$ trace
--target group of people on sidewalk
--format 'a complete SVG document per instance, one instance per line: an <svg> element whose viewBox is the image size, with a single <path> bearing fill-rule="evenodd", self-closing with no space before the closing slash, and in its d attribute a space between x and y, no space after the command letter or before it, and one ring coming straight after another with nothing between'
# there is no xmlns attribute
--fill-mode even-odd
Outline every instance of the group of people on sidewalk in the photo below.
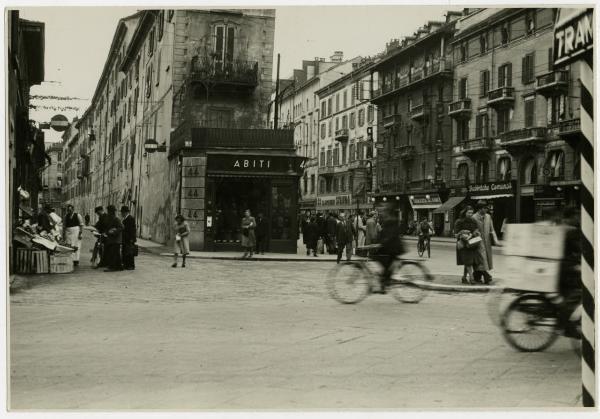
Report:
<svg viewBox="0 0 600 419"><path fill-rule="evenodd" d="M489 207L486 201L481 200L476 203L475 211L471 206L464 207L455 223L454 230L457 241L457 265L464 266L462 279L461 282L467 284L481 283L488 284L492 283L492 277L489 271L493 269L493 257L492 246L500 246L499 241L493 226L493 222L489 212Z"/></svg>
<svg viewBox="0 0 600 419"><path fill-rule="evenodd" d="M105 267L105 272L110 272L135 269L135 257L137 256L136 231L136 222L134 217L130 213L129 207L125 206L121 206L121 217L117 217L117 211L115 205L108 205L105 212L102 206L96 207L94 211L98 218L95 227L100 236L99 241L104 250L100 254L100 261L94 268Z"/></svg>
<svg viewBox="0 0 600 419"><path fill-rule="evenodd" d="M341 259L345 248L347 260L350 260L353 252L353 245L362 246L378 243L382 227L375 212L370 212L365 220L364 214L361 210L354 216L348 216L343 212L337 213L331 212L325 217L319 212L314 216L309 209L303 217L301 223L301 228L307 256L311 253L316 257L320 253L336 254L338 264Z"/></svg>

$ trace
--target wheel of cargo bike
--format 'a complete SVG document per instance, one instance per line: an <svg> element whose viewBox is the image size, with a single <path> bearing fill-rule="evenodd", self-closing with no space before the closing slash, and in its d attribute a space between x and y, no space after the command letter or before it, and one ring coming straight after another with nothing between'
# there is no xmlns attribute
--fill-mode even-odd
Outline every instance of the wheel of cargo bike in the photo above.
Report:
<svg viewBox="0 0 600 419"><path fill-rule="evenodd" d="M330 271L327 281L327 286L329 294L334 300L344 304L353 304L362 301L369 293L370 282L368 278L368 274L363 268L361 264L357 262L342 262Z"/></svg>
<svg viewBox="0 0 600 419"><path fill-rule="evenodd" d="M424 285L428 282L432 281L433 277L423 265L416 261L403 261L396 262L392 275L392 281L389 287L391 295L397 300L404 303L418 303L426 296L427 291Z"/></svg>
<svg viewBox="0 0 600 419"><path fill-rule="evenodd" d="M542 294L525 294L512 301L502 316L501 323L502 334L509 344L516 349L523 352L533 352L542 351L549 347L559 337L556 332L558 315L556 307Z"/></svg>

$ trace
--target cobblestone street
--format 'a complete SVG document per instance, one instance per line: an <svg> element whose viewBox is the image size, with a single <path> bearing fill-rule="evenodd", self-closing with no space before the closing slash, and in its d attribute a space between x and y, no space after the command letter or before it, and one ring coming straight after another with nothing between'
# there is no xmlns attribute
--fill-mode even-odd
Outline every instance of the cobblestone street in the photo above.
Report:
<svg viewBox="0 0 600 419"><path fill-rule="evenodd" d="M357 305L343 306L329 299L324 283L330 264L318 263L190 260L187 268L170 268L171 259L142 253L135 271L108 273L91 269L86 263L73 274L34 276L35 281L10 297L11 408L18 409L127 409L132 408L239 409L533 407L578 407L580 388L580 362L564 337L544 353L523 354L510 349L487 316L483 294L432 293L418 305L400 304L390 296L372 296Z"/></svg>

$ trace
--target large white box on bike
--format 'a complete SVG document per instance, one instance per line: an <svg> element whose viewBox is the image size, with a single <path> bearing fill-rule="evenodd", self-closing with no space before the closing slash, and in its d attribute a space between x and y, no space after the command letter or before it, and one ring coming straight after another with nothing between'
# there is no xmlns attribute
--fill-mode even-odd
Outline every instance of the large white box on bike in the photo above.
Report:
<svg viewBox="0 0 600 419"><path fill-rule="evenodd" d="M506 261L507 269L503 272L502 277L504 281L502 285L509 288L531 291L553 293L558 292L559 270L561 260L543 259L519 256L509 256Z"/></svg>
<svg viewBox="0 0 600 419"><path fill-rule="evenodd" d="M570 227L562 225L553 225L537 223L531 223L527 224L507 224L505 233L503 251L505 255L552 259L558 260L563 258L564 246L566 232Z"/></svg>

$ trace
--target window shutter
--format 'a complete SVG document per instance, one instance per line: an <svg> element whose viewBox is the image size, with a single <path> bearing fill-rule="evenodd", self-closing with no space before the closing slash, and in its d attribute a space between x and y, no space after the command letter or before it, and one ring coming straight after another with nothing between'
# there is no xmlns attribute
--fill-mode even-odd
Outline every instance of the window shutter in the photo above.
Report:
<svg viewBox="0 0 600 419"><path fill-rule="evenodd" d="M505 65L503 65L498 67L498 87L504 87L505 85L505 72L504 74Z"/></svg>
<svg viewBox="0 0 600 419"><path fill-rule="evenodd" d="M553 49L551 46L548 50L548 71L552 71L553 69Z"/></svg>
<svg viewBox="0 0 600 419"><path fill-rule="evenodd" d="M528 73L529 75L528 67L529 61L527 55L522 58L522 70L521 74L522 78L522 83L524 83L524 84L528 82Z"/></svg>
<svg viewBox="0 0 600 419"><path fill-rule="evenodd" d="M533 100L529 100L525 101L525 123L526 127L532 127L534 124L535 99L531 99Z"/></svg>
<svg viewBox="0 0 600 419"><path fill-rule="evenodd" d="M506 83L507 88L512 86L512 63L507 63L506 66L507 70Z"/></svg>
<svg viewBox="0 0 600 419"><path fill-rule="evenodd" d="M530 74L530 82L533 82L535 79L535 52L530 55L530 62L529 66Z"/></svg>
<svg viewBox="0 0 600 419"><path fill-rule="evenodd" d="M227 30L227 42L226 61L230 63L233 61L234 55L235 35L235 31L233 27L228 27Z"/></svg>
<svg viewBox="0 0 600 419"><path fill-rule="evenodd" d="M480 74L480 97L484 97L486 92L485 91L485 71L481 71Z"/></svg>

